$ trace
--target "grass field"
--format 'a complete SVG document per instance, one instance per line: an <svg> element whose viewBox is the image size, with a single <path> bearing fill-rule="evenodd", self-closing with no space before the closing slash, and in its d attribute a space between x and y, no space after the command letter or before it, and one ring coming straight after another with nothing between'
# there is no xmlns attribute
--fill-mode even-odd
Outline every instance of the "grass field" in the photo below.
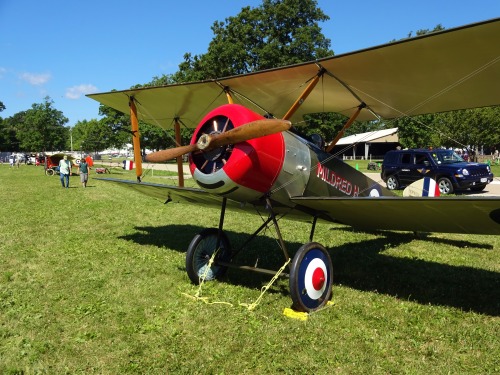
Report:
<svg viewBox="0 0 500 375"><path fill-rule="evenodd" d="M71 178L71 189L62 189L57 176L46 177L40 167L24 166L16 170L0 164L0 374L368 374L500 374L500 236L481 236L432 234L418 238L409 233L362 233L343 226L321 223L317 226L315 240L323 244L331 254L334 266L333 306L313 314L305 322L285 317L282 311L291 304L287 279L279 280L268 292L253 312L239 304L255 302L269 277L230 269L223 280L203 285L202 294L212 304L195 301L187 296L198 292L185 273L185 251L194 235L206 227L217 227L219 211L196 206L163 203L118 186L94 180L83 190L76 175ZM283 264L274 234L272 229L251 244L238 258L244 262L277 269ZM260 217L237 213L227 213L225 229L234 247L242 243L261 223ZM306 223L281 221L281 231L292 254L308 239L310 226ZM116 170L114 175L132 178L127 172ZM153 176L150 181L169 181L161 176Z"/></svg>

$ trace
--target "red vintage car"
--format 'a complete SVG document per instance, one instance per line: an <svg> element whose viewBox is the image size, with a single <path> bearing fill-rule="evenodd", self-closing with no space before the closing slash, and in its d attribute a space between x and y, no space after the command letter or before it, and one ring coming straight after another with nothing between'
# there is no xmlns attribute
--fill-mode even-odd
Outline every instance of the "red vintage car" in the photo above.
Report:
<svg viewBox="0 0 500 375"><path fill-rule="evenodd" d="M50 175L59 174L59 162L64 158L65 154L60 153L55 155L46 156L44 161L45 167L45 174ZM73 168L78 168L81 159L76 159L72 156L67 155L69 161L70 159ZM94 166L93 165L93 161L92 157L88 156L85 159L90 167Z"/></svg>

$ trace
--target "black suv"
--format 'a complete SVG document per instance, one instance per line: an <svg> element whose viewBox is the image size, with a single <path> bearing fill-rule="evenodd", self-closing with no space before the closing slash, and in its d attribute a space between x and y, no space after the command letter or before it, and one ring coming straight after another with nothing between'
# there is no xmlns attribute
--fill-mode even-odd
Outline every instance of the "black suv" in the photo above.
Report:
<svg viewBox="0 0 500 375"><path fill-rule="evenodd" d="M419 149L410 149L406 150L399 150L389 151L385 156L382 164L381 173L381 178L386 182L387 188L391 190L400 188L408 185L415 181L427 176L433 178L437 182L441 194L450 194L456 191L469 189L472 191L482 191L488 183L492 181L493 177L489 165L477 163L468 163L452 150L440 149L435 150Z"/></svg>

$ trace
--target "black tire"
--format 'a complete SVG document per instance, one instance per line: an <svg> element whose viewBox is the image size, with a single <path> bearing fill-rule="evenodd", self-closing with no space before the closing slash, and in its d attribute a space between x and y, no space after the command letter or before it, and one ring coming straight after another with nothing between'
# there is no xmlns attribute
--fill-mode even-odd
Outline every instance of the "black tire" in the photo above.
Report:
<svg viewBox="0 0 500 375"><path fill-rule="evenodd" d="M291 263L289 280L291 297L293 302L293 308L298 311L307 312L313 311L325 306L330 299L332 294L333 270L331 258L325 248L319 243L312 242L303 245L296 253Z"/></svg>
<svg viewBox="0 0 500 375"><path fill-rule="evenodd" d="M55 173L53 169L46 169L46 175L51 176L55 174L53 173Z"/></svg>
<svg viewBox="0 0 500 375"><path fill-rule="evenodd" d="M229 241L224 232L214 228L209 228L202 231L193 238L186 253L186 271L191 281L195 284L199 284L211 257L218 247L219 250L214 261L220 260L229 262L231 255L231 249ZM226 272L227 267L213 263L206 276L205 281L213 280L221 277ZM218 239L220 243L217 245Z"/></svg>
<svg viewBox="0 0 500 375"><path fill-rule="evenodd" d="M400 184L396 176L394 175L392 175L387 178L386 185L389 190L395 190L399 189L400 185Z"/></svg>
<svg viewBox="0 0 500 375"><path fill-rule="evenodd" d="M454 191L453 185L450 179L446 177L440 177L437 182L440 192L441 196L442 195L452 194Z"/></svg>

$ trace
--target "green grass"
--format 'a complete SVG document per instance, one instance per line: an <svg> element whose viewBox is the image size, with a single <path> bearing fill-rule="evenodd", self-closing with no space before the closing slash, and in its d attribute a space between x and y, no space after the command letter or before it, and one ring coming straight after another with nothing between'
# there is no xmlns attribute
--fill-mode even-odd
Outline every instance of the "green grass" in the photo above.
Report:
<svg viewBox="0 0 500 375"><path fill-rule="evenodd" d="M283 309L290 306L287 280L279 280L264 297L257 309L251 312L238 304L254 302L270 278L230 269L223 281L206 284L201 293L212 302L228 302L232 305L197 302L185 296L196 293L197 287L191 285L185 271L185 251L192 237L205 227L217 227L219 211L195 206L163 203L113 184L91 180L88 188L81 189L77 175L71 178L72 189L61 189L58 176L46 177L40 167L26 166L16 169L0 164L0 366L0 374L306 374L492 374L500 372L500 236L482 236L433 234L420 238L408 233L361 233L342 226L318 223L315 239L329 249L334 265L334 306L313 314L305 322L283 317ZM283 262L271 230L240 254L240 261L278 269ZM234 246L243 243L261 222L258 216L227 213L225 230ZM281 220L281 227L287 246L292 253L308 240L309 224ZM116 170L113 176L133 177L133 173ZM165 182L165 178L154 176L148 180Z"/></svg>

